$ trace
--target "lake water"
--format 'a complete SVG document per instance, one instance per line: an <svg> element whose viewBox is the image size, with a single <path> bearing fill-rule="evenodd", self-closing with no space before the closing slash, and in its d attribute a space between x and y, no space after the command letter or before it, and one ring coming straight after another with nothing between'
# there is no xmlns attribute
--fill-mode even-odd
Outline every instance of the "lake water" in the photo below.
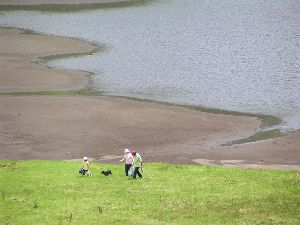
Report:
<svg viewBox="0 0 300 225"><path fill-rule="evenodd" d="M195 105L221 109L274 115L283 118L285 123L280 127L290 129L300 129L300 1L296 0L200 0L171 0L153 3L147 6L84 11L85 12L59 13L13 11L0 14L0 25L30 29L42 33L77 38L107 45L108 51L78 58L51 61L49 65L61 68L68 68L94 72L93 87L109 95L128 96L189 105Z"/></svg>

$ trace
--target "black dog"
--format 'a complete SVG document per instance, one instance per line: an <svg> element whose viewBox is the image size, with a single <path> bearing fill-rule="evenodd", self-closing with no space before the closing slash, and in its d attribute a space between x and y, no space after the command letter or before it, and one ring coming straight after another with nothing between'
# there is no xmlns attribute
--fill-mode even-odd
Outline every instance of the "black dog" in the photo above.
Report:
<svg viewBox="0 0 300 225"><path fill-rule="evenodd" d="M108 175L112 174L111 170L104 170L106 171L103 171L100 173L106 176L110 176Z"/></svg>

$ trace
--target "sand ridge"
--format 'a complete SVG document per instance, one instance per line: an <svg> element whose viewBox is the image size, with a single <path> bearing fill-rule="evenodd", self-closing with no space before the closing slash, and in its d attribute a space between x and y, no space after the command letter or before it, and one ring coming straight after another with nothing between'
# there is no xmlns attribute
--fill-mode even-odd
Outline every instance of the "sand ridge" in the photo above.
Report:
<svg viewBox="0 0 300 225"><path fill-rule="evenodd" d="M44 66L33 63L41 60L41 57L71 53L83 53L92 51L95 47L87 43L66 38L45 36L46 35L30 34L25 34L20 30L2 28L0 31L0 65L1 69L0 80L0 92L48 91L53 90L64 90L79 89L85 87L87 79L83 72L76 71L58 70L54 69L50 70Z"/></svg>

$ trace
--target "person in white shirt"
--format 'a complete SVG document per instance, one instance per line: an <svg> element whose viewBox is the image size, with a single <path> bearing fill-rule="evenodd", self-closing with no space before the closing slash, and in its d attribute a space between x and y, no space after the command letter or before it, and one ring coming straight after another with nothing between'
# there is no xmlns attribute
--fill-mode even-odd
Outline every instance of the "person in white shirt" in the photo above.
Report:
<svg viewBox="0 0 300 225"><path fill-rule="evenodd" d="M133 156L132 155L128 149L125 149L124 151L124 155L123 159L120 160L120 162L125 161L125 175L128 176L128 172L132 165L133 160Z"/></svg>

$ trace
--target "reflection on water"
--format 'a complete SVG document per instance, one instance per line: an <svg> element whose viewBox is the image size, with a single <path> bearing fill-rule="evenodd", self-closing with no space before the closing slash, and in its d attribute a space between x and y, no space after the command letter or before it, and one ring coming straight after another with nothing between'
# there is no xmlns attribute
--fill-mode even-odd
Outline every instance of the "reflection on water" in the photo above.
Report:
<svg viewBox="0 0 300 225"><path fill-rule="evenodd" d="M300 2L296 0L261 0L243 1L227 0L220 1L214 0L204 1L192 0L176 0L163 2L143 7L135 7L116 9L97 10L85 12L69 13L17 12L4 13L0 17L0 25L20 27L34 30L45 33L73 37L105 44L109 47L109 51L79 58L53 61L50 65L60 67L92 71L96 73L94 80L94 87L109 95L128 96L184 104L189 104L245 112L251 112L269 114L282 117L287 122L286 127L300 129L300 22Z"/></svg>

